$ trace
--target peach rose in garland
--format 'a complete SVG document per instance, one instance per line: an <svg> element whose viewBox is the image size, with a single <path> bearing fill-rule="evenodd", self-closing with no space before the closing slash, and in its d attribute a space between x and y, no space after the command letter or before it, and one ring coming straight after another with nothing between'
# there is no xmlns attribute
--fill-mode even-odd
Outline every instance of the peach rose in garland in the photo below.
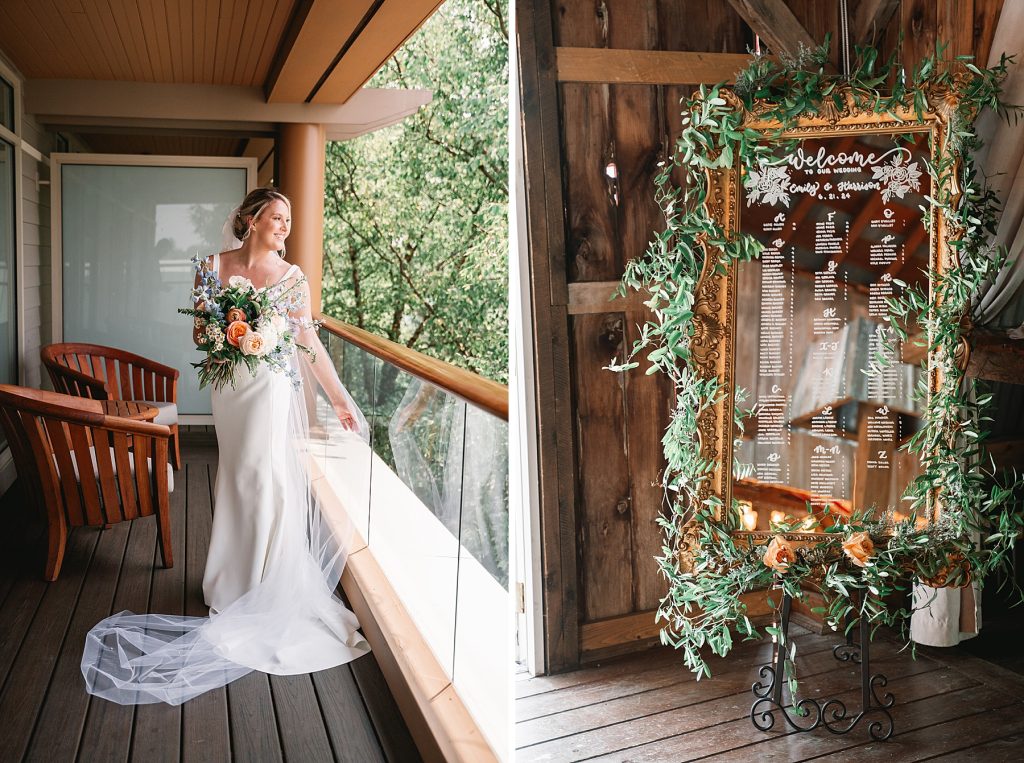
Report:
<svg viewBox="0 0 1024 763"><path fill-rule="evenodd" d="M263 335L256 331L249 330L239 341L239 348L243 354L253 356L260 356L265 354L271 349Z"/></svg>
<svg viewBox="0 0 1024 763"><path fill-rule="evenodd" d="M763 559L764 564L768 567L779 572L786 572L790 564L796 561L795 549L790 542L780 535L776 535L768 545L764 554Z"/></svg>
<svg viewBox="0 0 1024 763"><path fill-rule="evenodd" d="M842 542L842 550L851 561L856 565L860 567L865 567L869 565L874 552L874 546L872 540L867 532L862 531L853 533Z"/></svg>
<svg viewBox="0 0 1024 763"><path fill-rule="evenodd" d="M237 320L229 323L226 332L226 339L231 346L239 347L239 342L250 330L249 324L243 320Z"/></svg>
<svg viewBox="0 0 1024 763"><path fill-rule="evenodd" d="M240 308L235 307L228 310L225 317L228 323L232 323L236 321L247 321L247 316L245 311Z"/></svg>

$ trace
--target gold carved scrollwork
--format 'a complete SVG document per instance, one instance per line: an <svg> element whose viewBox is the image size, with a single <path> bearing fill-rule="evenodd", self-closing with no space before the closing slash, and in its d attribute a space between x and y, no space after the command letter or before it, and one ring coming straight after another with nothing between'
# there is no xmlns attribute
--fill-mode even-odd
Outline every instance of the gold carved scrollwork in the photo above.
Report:
<svg viewBox="0 0 1024 763"><path fill-rule="evenodd" d="M697 553L700 545L699 538L698 526L696 521L691 519L683 525L680 530L677 553L680 570L684 572L692 571Z"/></svg>

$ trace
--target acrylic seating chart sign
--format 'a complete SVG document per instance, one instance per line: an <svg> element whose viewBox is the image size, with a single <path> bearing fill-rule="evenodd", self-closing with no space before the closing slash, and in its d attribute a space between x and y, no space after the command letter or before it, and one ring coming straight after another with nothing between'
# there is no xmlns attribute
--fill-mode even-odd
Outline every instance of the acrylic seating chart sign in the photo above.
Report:
<svg viewBox="0 0 1024 763"><path fill-rule="evenodd" d="M819 531L832 524L834 515L848 516L856 509L901 515L901 496L920 470L917 457L900 447L920 428L921 404L913 396L922 375L917 363L902 363L902 343L889 324L889 300L899 296L905 283L926 287L931 238L925 217L930 191L927 133L845 135L807 139L780 149L742 177L737 214L741 231L754 237L763 247L759 258L736 265L735 401L742 413L734 433L733 490L744 530L765 532L782 523L803 531Z"/></svg>

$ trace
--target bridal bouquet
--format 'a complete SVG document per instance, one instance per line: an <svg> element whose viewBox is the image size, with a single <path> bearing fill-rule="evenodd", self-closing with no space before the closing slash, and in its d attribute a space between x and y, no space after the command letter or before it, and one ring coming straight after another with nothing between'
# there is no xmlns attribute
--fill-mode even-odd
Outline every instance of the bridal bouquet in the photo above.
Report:
<svg viewBox="0 0 1024 763"><path fill-rule="evenodd" d="M293 351L300 350L312 356L312 349L296 343L296 335L301 323L288 315L302 305L303 297L298 287L304 279L300 279L290 285L279 284L257 289L249 279L239 276L230 276L226 288L216 273L208 268L198 255L192 260L200 280L192 295L194 308L180 308L178 312L193 317L201 342L196 346L207 355L202 361L192 364L198 371L201 388L211 383L218 390L228 383L234 388L235 366L245 365L254 377L261 364L266 364L274 371L288 375L294 385L300 385L299 377L289 361Z"/></svg>

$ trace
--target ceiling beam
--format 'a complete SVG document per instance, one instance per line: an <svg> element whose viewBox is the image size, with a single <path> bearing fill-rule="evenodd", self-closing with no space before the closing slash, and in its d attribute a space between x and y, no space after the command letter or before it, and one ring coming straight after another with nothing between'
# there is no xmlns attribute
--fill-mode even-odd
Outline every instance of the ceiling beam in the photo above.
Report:
<svg viewBox="0 0 1024 763"><path fill-rule="evenodd" d="M275 134L280 123L313 123L326 125L328 139L345 140L396 123L430 102L432 95L429 90L361 89L344 105L327 104L265 103L262 88L255 87L76 80L28 80L24 90L24 109L42 123L50 125L103 127L108 131L130 129L136 131L162 130L223 132L239 136Z"/></svg>
<svg viewBox="0 0 1024 763"><path fill-rule="evenodd" d="M900 0L861 0L854 15L853 24L853 39L856 44L873 45L887 27L893 15L899 6Z"/></svg>
<svg viewBox="0 0 1024 763"><path fill-rule="evenodd" d="M729 0L729 3L758 36L765 41L773 53L785 53L795 58L801 46L811 51L819 45L811 36L785 3L781 0Z"/></svg>
<svg viewBox="0 0 1024 763"><path fill-rule="evenodd" d="M339 53L357 37L365 24L381 4L380 0L307 0L298 3L289 26L282 39L264 86L267 103L304 103L311 96L322 77L331 70Z"/></svg>
<svg viewBox="0 0 1024 763"><path fill-rule="evenodd" d="M330 70L317 85L308 99L311 104L344 103L372 77L395 52L434 12L441 4L443 0L378 0L373 10L372 16L366 19L356 36L346 42Z"/></svg>

